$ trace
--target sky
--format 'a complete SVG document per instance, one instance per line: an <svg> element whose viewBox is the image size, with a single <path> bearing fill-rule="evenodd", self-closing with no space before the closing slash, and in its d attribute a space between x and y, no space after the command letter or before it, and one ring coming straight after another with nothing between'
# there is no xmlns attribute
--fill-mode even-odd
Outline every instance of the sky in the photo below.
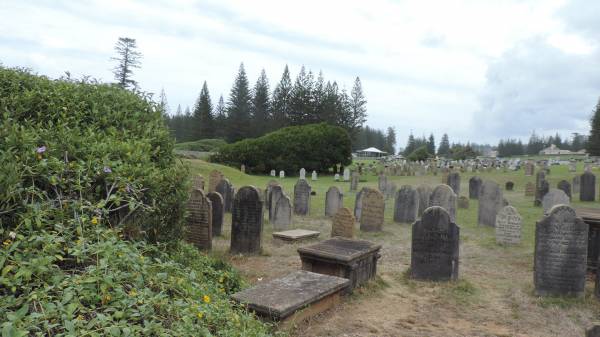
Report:
<svg viewBox="0 0 600 337"><path fill-rule="evenodd" d="M447 132L451 142L497 143L499 139L520 138L526 141L533 130L539 135L588 133L591 114L600 96L600 0L459 0L279 1L101 0L79 1L57 0L1 0L0 6L0 62L5 66L28 67L41 74L59 78L66 71L77 77L87 75L106 81L112 81L114 46L119 37L134 37L143 56L142 67L134 75L143 90L158 93L164 88L172 112L179 105L192 107L205 80L215 104L221 94L226 99L242 61L252 85L264 68L273 90L287 64L294 79L302 65L350 90L356 77L360 77L367 102L367 126L383 129L394 126L401 148L411 132L416 136L434 134L437 142Z"/></svg>

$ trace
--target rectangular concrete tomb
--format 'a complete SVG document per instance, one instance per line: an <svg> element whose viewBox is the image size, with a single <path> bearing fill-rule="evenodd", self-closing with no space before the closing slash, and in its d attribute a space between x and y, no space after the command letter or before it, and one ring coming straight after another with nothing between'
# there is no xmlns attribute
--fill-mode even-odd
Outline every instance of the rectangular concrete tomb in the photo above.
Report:
<svg viewBox="0 0 600 337"><path fill-rule="evenodd" d="M302 269L318 273L346 278L350 280L350 290L367 282L376 276L377 262L380 256L379 252L382 246L363 240L355 240L339 237L335 237L310 246L298 248L298 252L302 261Z"/></svg>
<svg viewBox="0 0 600 337"><path fill-rule="evenodd" d="M349 285L349 280L342 278L300 270L287 275L281 278L258 284L251 288L233 294L232 298L237 302L245 305L265 321L291 322L299 321L318 314L332 307L340 301L340 295Z"/></svg>
<svg viewBox="0 0 600 337"><path fill-rule="evenodd" d="M316 231L300 229L295 229L291 230L276 232L272 234L274 238L279 239L284 241L295 242L315 238L319 236L320 232Z"/></svg>

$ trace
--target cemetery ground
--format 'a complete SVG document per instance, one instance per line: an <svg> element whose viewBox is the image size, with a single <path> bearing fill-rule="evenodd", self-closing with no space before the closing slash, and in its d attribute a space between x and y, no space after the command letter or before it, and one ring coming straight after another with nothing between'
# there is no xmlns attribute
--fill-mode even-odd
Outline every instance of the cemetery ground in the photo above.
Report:
<svg viewBox="0 0 600 337"><path fill-rule="evenodd" d="M376 280L356 290L335 308L286 330L291 336L565 336L583 336L585 329L600 317L600 302L593 296L593 277L588 273L585 297L581 299L538 297L534 295L533 274L533 260L535 223L542 218L542 207L533 207L533 197L525 197L524 189L527 182L535 182L535 176L527 176L521 171L461 173L461 195L468 195L468 179L476 174L484 180L493 180L501 186L505 197L519 212L523 218L523 230L521 244L514 246L496 245L494 228L477 225L477 200L470 200L469 209L457 209L457 223L460 227L460 255L459 280L455 282L432 282L416 281L409 278L411 239L411 224L393 223L393 198L386 200L385 222L382 233L361 233L356 223L355 232L357 238L371 241L382 245ZM261 255L251 256L232 255L228 254L232 214L226 213L222 237L214 237L212 253L232 263L250 284L267 281L300 269L301 262L297 252L298 247L329 238L331 230L331 219L324 215L325 193L330 186L337 186L344 192L344 206L353 210L356 192L349 190L350 182L335 182L332 175L320 175L317 181L311 181L307 171L307 179L316 195L311 196L310 217L293 216L291 228L300 228L321 231L319 239L290 245L272 239L272 228L265 213ZM286 194L292 198L294 185L298 178L297 173L286 172L286 178L242 174L239 170L198 160L186 160L190 165L193 174L202 174L206 180L213 169L218 169L238 188L245 185L253 185L263 191L270 180L277 180ZM387 178L398 186L426 184L432 186L442 183L442 174L423 176L391 176ZM545 176L553 189L562 178L571 181L573 176L583 174L583 165L579 164L577 173L568 173L568 166L552 166L550 175ZM368 173L367 181L359 183L358 191L366 185L377 189L377 176ZM571 205L600 208L600 202L581 202L575 193ZM514 191L503 190L507 180L515 183Z"/></svg>

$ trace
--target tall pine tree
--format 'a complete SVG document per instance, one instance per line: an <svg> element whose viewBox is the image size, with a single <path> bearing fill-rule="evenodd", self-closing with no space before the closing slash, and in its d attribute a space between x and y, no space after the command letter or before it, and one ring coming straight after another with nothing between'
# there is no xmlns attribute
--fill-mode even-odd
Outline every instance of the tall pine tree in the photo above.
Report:
<svg viewBox="0 0 600 337"><path fill-rule="evenodd" d="M440 142L440 144L438 150L438 155L444 157L449 157L450 153L450 145L448 135L445 133L444 133Z"/></svg>
<svg viewBox="0 0 600 337"><path fill-rule="evenodd" d="M303 65L295 81L292 89L291 102L291 108L289 116L290 122L293 125L301 125L313 122L313 96L312 98L313 83L312 72L307 73L305 68Z"/></svg>
<svg viewBox="0 0 600 337"><path fill-rule="evenodd" d="M275 88L273 93L271 106L272 120L272 129L275 130L289 125L289 117L291 109L291 102L292 84L288 66L286 65L280 81Z"/></svg>
<svg viewBox="0 0 600 337"><path fill-rule="evenodd" d="M202 88L199 96L194 107L193 114L194 121L196 133L195 136L195 140L200 139L214 138L214 117L212 109L212 104L209 92L206 81L205 81Z"/></svg>
<svg viewBox="0 0 600 337"><path fill-rule="evenodd" d="M265 70L263 69L257 81L253 90L252 105L252 133L254 137L258 137L268 132L269 124L271 119L270 116L270 108L269 85Z"/></svg>
<svg viewBox="0 0 600 337"><path fill-rule="evenodd" d="M214 110L215 120L214 122L215 128L214 138L226 139L226 133L227 113L225 103L222 95L221 94L218 103Z"/></svg>
<svg viewBox="0 0 600 337"><path fill-rule="evenodd" d="M591 122L591 129L587 144L587 150L590 156L600 156L600 98L592 115Z"/></svg>
<svg viewBox="0 0 600 337"><path fill-rule="evenodd" d="M395 153L396 137L396 133L394 128L392 127L388 127L386 132L385 141L384 151L391 155L394 155Z"/></svg>
<svg viewBox="0 0 600 337"><path fill-rule="evenodd" d="M435 156L436 152L435 149L436 149L434 136L433 133L431 133L428 139L427 144L427 149L428 151L431 155Z"/></svg>
<svg viewBox="0 0 600 337"><path fill-rule="evenodd" d="M235 142L250 137L250 123L251 99L248 81L243 62L240 67L233 86L231 90L227 105L228 117L226 138L228 142Z"/></svg>
<svg viewBox="0 0 600 337"><path fill-rule="evenodd" d="M406 158L407 157L417 148L416 143L414 135L411 132L408 138L406 147L405 148L403 154Z"/></svg>
<svg viewBox="0 0 600 337"><path fill-rule="evenodd" d="M359 77L356 77L350 96L349 105L350 112L351 116L349 125L347 126L349 130L350 135L353 136L355 135L357 130L363 125L366 120L367 115L367 111L366 106L367 102L364 96L362 89L362 85Z"/></svg>

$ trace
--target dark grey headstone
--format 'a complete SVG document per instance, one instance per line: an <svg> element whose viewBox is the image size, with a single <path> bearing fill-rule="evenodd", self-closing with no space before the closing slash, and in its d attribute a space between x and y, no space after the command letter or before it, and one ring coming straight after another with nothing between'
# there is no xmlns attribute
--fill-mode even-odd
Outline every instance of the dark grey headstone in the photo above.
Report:
<svg viewBox="0 0 600 337"><path fill-rule="evenodd" d="M508 191L513 191L514 187L514 183L515 182L509 181L505 183L505 190Z"/></svg>
<svg viewBox="0 0 600 337"><path fill-rule="evenodd" d="M383 227L385 210L385 202L383 194L377 190L370 188L366 188L361 198L362 204L360 221L360 231L381 231Z"/></svg>
<svg viewBox="0 0 600 337"><path fill-rule="evenodd" d="M557 189L552 189L543 197L542 204L544 210L544 214L548 214L548 213L554 206L562 204L565 205L569 205L570 202L568 197L564 191Z"/></svg>
<svg viewBox="0 0 600 337"><path fill-rule="evenodd" d="M418 185L417 190L419 197L418 217L420 217L423 213L425 209L429 207L430 197L431 197L432 189L429 185Z"/></svg>
<svg viewBox="0 0 600 337"><path fill-rule="evenodd" d="M571 192L571 185L568 181L564 180L562 180L557 184L557 188L561 190L571 199L572 195Z"/></svg>
<svg viewBox="0 0 600 337"><path fill-rule="evenodd" d="M224 205L222 196L217 192L209 192L207 196L211 202L212 210L212 236L219 236L222 234L222 230L224 215Z"/></svg>
<svg viewBox="0 0 600 337"><path fill-rule="evenodd" d="M333 186L328 189L326 193L325 204L325 215L328 216L333 217L342 206L343 208L343 193L335 186Z"/></svg>
<svg viewBox="0 0 600 337"><path fill-rule="evenodd" d="M270 222L272 223L274 230L284 230L289 228L291 224L292 212L292 208L290 200L284 193L277 200L272 209L273 211L273 216Z"/></svg>
<svg viewBox="0 0 600 337"><path fill-rule="evenodd" d="M269 203L268 208L267 206L268 212L268 217L270 222L272 222L274 216L275 210L275 206L278 202L280 198L281 198L285 195L284 194L282 186L278 185L273 185L268 188L268 194L267 199Z"/></svg>
<svg viewBox="0 0 600 337"><path fill-rule="evenodd" d="M216 192L220 193L223 198L224 204L224 211L227 212L231 212L234 193L233 187L229 180L225 178L222 178L217 184L215 190Z"/></svg>
<svg viewBox="0 0 600 337"><path fill-rule="evenodd" d="M586 330L586 337L600 337L600 325L596 325Z"/></svg>
<svg viewBox="0 0 600 337"><path fill-rule="evenodd" d="M494 227L496 222L496 215L504 205L504 201L502 191L496 182L490 181L484 181L481 187L479 197L478 220L478 224L487 226Z"/></svg>
<svg viewBox="0 0 600 337"><path fill-rule="evenodd" d="M261 238L263 223L263 205L258 190L252 186L244 186L237 192L233 201L232 214L232 218L231 241L230 250L232 254L241 253L258 254L261 249Z"/></svg>
<svg viewBox="0 0 600 337"><path fill-rule="evenodd" d="M572 180L572 195L578 195L580 192L580 185L581 177L579 176L574 176Z"/></svg>
<svg viewBox="0 0 600 337"><path fill-rule="evenodd" d="M423 213L422 218L414 223L412 229L411 264L411 278L437 281L450 280L455 280L458 278L459 256L459 227L451 221L448 212L443 208L436 206L431 206Z"/></svg>
<svg viewBox="0 0 600 337"><path fill-rule="evenodd" d="M479 194L482 183L482 181L480 177L474 176L469 181L469 198L472 199L478 199Z"/></svg>
<svg viewBox="0 0 600 337"><path fill-rule="evenodd" d="M536 182L535 193L534 206L538 207L542 205L542 200L544 195L548 192L549 188L549 184L548 183L545 179L545 175L546 175L544 171L541 170L536 173Z"/></svg>
<svg viewBox="0 0 600 337"><path fill-rule="evenodd" d="M210 200L205 195L201 189L194 189L191 193L187 206L189 212L187 220L186 239L191 243L198 248L209 250L212 248L212 208Z"/></svg>
<svg viewBox="0 0 600 337"><path fill-rule="evenodd" d="M435 187L431 194L429 203L430 207L433 206L439 206L445 209L448 213L450 217L451 221L455 221L456 217L457 200L457 196L448 185L442 184Z"/></svg>
<svg viewBox="0 0 600 337"><path fill-rule="evenodd" d="M362 207L362 197L367 188L368 187L363 187L356 195L355 199L354 214L356 220L359 220L361 215Z"/></svg>
<svg viewBox="0 0 600 337"><path fill-rule="evenodd" d="M596 187L595 181L596 183L595 175L590 172L585 172L581 175L580 182L580 201L595 201L595 191Z"/></svg>
<svg viewBox="0 0 600 337"><path fill-rule="evenodd" d="M417 191L413 187L408 185L404 185L397 192L395 197L394 212L394 221L401 223L410 223L414 222L417 218L418 211L419 205L419 195Z"/></svg>
<svg viewBox="0 0 600 337"><path fill-rule="evenodd" d="M310 203L311 187L305 179L299 179L294 187L294 201L293 199L294 207L294 214L305 216L309 214L310 208Z"/></svg>
<svg viewBox="0 0 600 337"><path fill-rule="evenodd" d="M447 179L447 183L452 189L457 196L460 195L460 183L461 179L460 178L460 174L457 172L453 172L448 175Z"/></svg>
<svg viewBox="0 0 600 337"><path fill-rule="evenodd" d="M538 296L571 296L580 297L584 295L586 271L587 267L588 225L582 219L577 217L573 208L565 205L557 205L551 209L549 214L536 223L534 265L534 279L535 289Z"/></svg>

